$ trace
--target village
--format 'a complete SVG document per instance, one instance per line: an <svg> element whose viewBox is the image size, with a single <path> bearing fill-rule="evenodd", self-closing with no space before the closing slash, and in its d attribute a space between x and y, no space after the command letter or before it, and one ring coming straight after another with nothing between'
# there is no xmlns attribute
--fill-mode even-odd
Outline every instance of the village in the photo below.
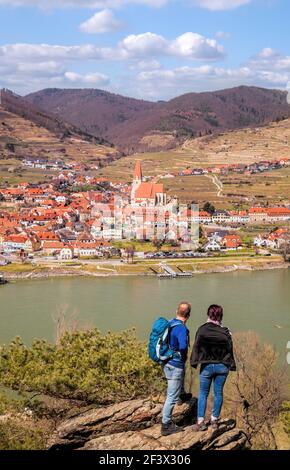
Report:
<svg viewBox="0 0 290 470"><path fill-rule="evenodd" d="M11 187L0 188L0 261L2 265L13 261L49 258L56 260L89 259L98 259L124 256L128 250L128 242L140 241L136 255L142 258L206 256L210 253L237 250L243 250L245 243L244 237L238 233L254 226L265 227L258 233L254 231L252 238L247 237L246 246L259 250L282 250L289 246L290 234L289 229L290 207L252 207L248 210L217 210L209 203L203 208L180 204L177 198L169 198L165 192L163 184L150 181L142 175L141 161L137 161L135 169L132 185L122 183L116 184L101 178L79 176L70 170L61 173L49 183L39 184L20 183ZM83 186L96 189L80 190Z"/></svg>
<svg viewBox="0 0 290 470"><path fill-rule="evenodd" d="M169 173L159 177L164 178L171 178L179 176L205 175L212 174L228 175L231 174L239 174L250 175L277 170L290 166L290 162L289 158L280 158L282 159L270 161L266 160L253 163L249 164L243 164L219 165L211 166L207 168L189 168L176 172Z"/></svg>

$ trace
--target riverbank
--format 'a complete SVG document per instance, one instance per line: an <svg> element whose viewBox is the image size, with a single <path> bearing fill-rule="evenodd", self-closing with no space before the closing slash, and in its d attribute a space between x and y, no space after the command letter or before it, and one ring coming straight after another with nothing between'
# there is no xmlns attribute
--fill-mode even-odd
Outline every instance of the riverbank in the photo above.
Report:
<svg viewBox="0 0 290 470"><path fill-rule="evenodd" d="M119 260L111 260L107 261L68 262L64 263L41 262L41 264L11 264L0 268L6 280L44 279L46 278L83 276L94 277L131 276L156 276L156 273L161 273L160 261L152 260L139 260L129 264L120 262ZM234 255L223 258L219 257L208 258L168 260L162 260L177 272L181 269L183 271L190 271L195 275L201 274L222 273L237 271L257 271L275 269L287 269L290 265L284 261L283 257L279 255L265 256L247 256Z"/></svg>

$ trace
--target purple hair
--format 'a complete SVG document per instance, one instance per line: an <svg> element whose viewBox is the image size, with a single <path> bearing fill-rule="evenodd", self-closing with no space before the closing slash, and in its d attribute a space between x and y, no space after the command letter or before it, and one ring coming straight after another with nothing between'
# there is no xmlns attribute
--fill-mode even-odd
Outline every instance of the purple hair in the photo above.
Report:
<svg viewBox="0 0 290 470"><path fill-rule="evenodd" d="M221 306L213 304L208 309L208 313L207 313L210 320L218 322L221 322L223 317L223 309Z"/></svg>

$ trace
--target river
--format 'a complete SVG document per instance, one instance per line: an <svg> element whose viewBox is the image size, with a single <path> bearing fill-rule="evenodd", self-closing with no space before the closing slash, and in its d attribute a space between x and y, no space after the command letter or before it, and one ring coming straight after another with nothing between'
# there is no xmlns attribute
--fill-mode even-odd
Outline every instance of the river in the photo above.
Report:
<svg viewBox="0 0 290 470"><path fill-rule="evenodd" d="M290 269L249 272L239 272L220 274L198 275L189 279L179 279L159 280L149 277L66 278L14 282L0 287L0 344L7 343L17 335L21 336L25 342L30 343L35 338L54 340L56 328L54 319L60 309L66 309L68 318L72 315L78 318L81 324L98 327L103 333L109 330L119 330L136 327L137 335L143 339L147 338L154 319L162 315L169 318L173 316L177 303L181 300L189 300L192 304L192 314L188 325L193 336L196 329L206 318L206 310L209 304L218 303L224 306L225 315L224 322L232 331L241 331L254 330L265 340L273 344L281 354L282 362L286 363L286 346L290 338Z"/></svg>

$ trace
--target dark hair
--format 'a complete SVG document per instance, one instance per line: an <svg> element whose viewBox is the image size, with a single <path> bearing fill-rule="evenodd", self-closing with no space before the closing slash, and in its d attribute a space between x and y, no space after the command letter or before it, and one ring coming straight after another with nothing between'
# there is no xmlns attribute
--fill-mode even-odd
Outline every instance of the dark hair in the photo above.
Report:
<svg viewBox="0 0 290 470"><path fill-rule="evenodd" d="M185 301L183 301L179 303L177 311L177 314L183 318L187 318L190 316L191 308L191 304Z"/></svg>
<svg viewBox="0 0 290 470"><path fill-rule="evenodd" d="M221 322L223 317L223 309L221 306L214 304L209 306L207 314L208 314L208 316L211 320Z"/></svg>

